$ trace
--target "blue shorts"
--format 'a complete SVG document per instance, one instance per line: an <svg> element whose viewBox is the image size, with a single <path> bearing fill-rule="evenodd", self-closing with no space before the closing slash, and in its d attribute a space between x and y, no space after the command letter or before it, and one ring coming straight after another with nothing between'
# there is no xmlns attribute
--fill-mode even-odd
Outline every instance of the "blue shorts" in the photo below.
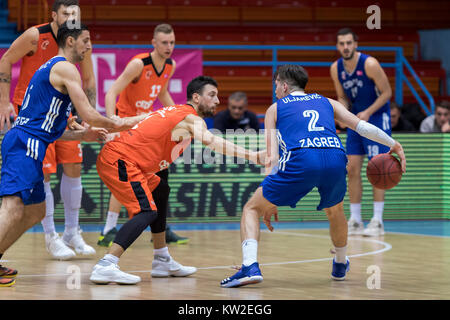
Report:
<svg viewBox="0 0 450 320"><path fill-rule="evenodd" d="M2 162L0 192L0 197L7 196L16 196L20 197L25 205L40 203L45 201L45 195L43 182L44 178L42 168L42 162L48 145L41 140L17 128L13 128L6 133L2 142L1 149Z"/></svg>
<svg viewBox="0 0 450 320"><path fill-rule="evenodd" d="M278 206L290 206L294 209L298 201L308 194L315 187L317 187L321 198L317 210L331 207L343 201L346 191L347 158L345 152L340 149L320 149L310 148L308 149L299 149L292 151L288 161L283 164L284 170L274 170L272 174L268 175L261 184L263 191L263 196L271 203Z"/></svg>
<svg viewBox="0 0 450 320"><path fill-rule="evenodd" d="M379 154L383 153L387 153L390 149L389 147L363 137L351 129L347 128L347 134L346 147L348 155L368 155L369 160L373 157ZM385 113L375 114L371 116L368 122L374 125L382 130L391 137L390 113L383 112Z"/></svg>

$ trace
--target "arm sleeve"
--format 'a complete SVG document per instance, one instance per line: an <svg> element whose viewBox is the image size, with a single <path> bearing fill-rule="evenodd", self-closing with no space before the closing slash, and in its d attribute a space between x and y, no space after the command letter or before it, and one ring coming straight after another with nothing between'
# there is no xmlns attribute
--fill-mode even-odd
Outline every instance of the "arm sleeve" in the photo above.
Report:
<svg viewBox="0 0 450 320"><path fill-rule="evenodd" d="M393 139L383 131L375 126L363 120L359 121L356 127L356 132L362 136L366 138L385 145L391 147L395 146L395 140Z"/></svg>

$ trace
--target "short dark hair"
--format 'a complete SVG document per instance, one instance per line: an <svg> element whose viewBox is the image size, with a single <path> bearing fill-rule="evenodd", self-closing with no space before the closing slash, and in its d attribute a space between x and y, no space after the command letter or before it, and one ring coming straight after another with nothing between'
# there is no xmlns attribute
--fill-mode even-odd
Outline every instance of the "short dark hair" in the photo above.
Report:
<svg viewBox="0 0 450 320"><path fill-rule="evenodd" d="M190 81L187 87L187 99L188 101L192 99L194 93L200 94L201 96L204 86L205 86L209 84L217 88L218 86L217 82L211 77L207 76L198 76Z"/></svg>
<svg viewBox="0 0 450 320"><path fill-rule="evenodd" d="M340 36L350 34L353 36L353 40L356 41L358 41L358 37L356 33L350 28L342 28L337 32L336 37L336 41L338 40L338 36Z"/></svg>
<svg viewBox="0 0 450 320"><path fill-rule="evenodd" d="M437 107L439 107L443 108L447 110L450 110L450 102L445 100L443 100L436 104L436 106L435 111Z"/></svg>
<svg viewBox="0 0 450 320"><path fill-rule="evenodd" d="M83 24L81 22L79 26L77 26L73 25L71 21L67 21L61 25L58 30L57 37L57 41L58 47L63 48L65 47L66 41L68 37L72 37L76 40L79 36L84 30L89 30L87 26Z"/></svg>
<svg viewBox="0 0 450 320"><path fill-rule="evenodd" d="M390 109L392 110L396 109L400 110L400 107L395 103L397 102L391 101L390 104Z"/></svg>
<svg viewBox="0 0 450 320"><path fill-rule="evenodd" d="M68 7L74 5L79 6L79 1L77 0L57 0L53 2L52 10L53 12L57 12L61 6L65 6Z"/></svg>
<svg viewBox="0 0 450 320"><path fill-rule="evenodd" d="M278 78L279 80L287 83L289 87L297 86L302 89L305 89L306 85L308 81L308 74L306 70L302 66L298 65L291 65L287 64L279 67L275 73L273 78L274 82Z"/></svg>

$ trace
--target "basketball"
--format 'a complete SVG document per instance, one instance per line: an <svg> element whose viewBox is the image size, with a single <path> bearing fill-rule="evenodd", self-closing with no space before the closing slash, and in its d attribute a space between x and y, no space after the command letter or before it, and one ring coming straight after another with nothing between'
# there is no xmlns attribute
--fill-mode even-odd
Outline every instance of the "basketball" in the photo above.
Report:
<svg viewBox="0 0 450 320"><path fill-rule="evenodd" d="M376 188L385 190L390 189L394 187L400 182L402 175L402 171L400 161L393 156L389 154L385 153L386 154L380 154L372 158L368 163L366 171L367 177L370 183Z"/></svg>

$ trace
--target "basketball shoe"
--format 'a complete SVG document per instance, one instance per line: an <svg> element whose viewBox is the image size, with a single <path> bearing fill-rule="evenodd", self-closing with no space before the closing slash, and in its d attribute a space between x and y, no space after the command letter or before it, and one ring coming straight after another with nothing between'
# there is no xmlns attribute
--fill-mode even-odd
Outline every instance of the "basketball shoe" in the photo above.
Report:
<svg viewBox="0 0 450 320"><path fill-rule="evenodd" d="M346 273L349 272L350 267L350 263L348 258L346 258L347 262L345 264L343 263L338 263L333 259L332 271L331 276L333 280L335 280L340 281L345 280Z"/></svg>
<svg viewBox="0 0 450 320"><path fill-rule="evenodd" d="M185 277L190 275L196 272L198 270L195 267L183 266L171 258L173 257L168 256L154 255L154 259L152 263L152 267L151 276L154 277L170 277L168 276L177 277Z"/></svg>
<svg viewBox="0 0 450 320"><path fill-rule="evenodd" d="M189 239L190 238L180 236L171 230L170 226L167 226L166 229L166 243L171 243L184 244L188 243Z"/></svg>
<svg viewBox="0 0 450 320"><path fill-rule="evenodd" d="M17 276L18 272L17 270L5 267L1 265L0 266L0 278L15 278Z"/></svg>
<svg viewBox="0 0 450 320"><path fill-rule="evenodd" d="M375 218L372 218L370 222L364 230L363 235L368 237L373 236L379 236L384 235L384 227L382 222Z"/></svg>
<svg viewBox="0 0 450 320"><path fill-rule="evenodd" d="M15 284L16 279L14 278L4 278L0 277L0 287L9 287Z"/></svg>
<svg viewBox="0 0 450 320"><path fill-rule="evenodd" d="M76 253L67 246L62 240L56 232L54 232L49 234L45 234L46 249L54 259L61 260L67 260L72 258L76 256Z"/></svg>
<svg viewBox="0 0 450 320"><path fill-rule="evenodd" d="M348 235L362 235L364 231L364 226L362 222L360 223L358 222L354 219L350 219L348 222Z"/></svg>
<svg viewBox="0 0 450 320"><path fill-rule="evenodd" d="M221 287L225 287L227 288L244 286L245 285L258 283L263 281L263 279L259 266L260 265L256 262L248 266L242 265L241 269L237 273L232 276L221 281Z"/></svg>
<svg viewBox="0 0 450 320"><path fill-rule="evenodd" d="M103 231L101 234L98 239L97 245L105 247L109 247L112 245L113 241L114 240L118 230L114 227L114 228L110 230L104 235L103 236Z"/></svg>
<svg viewBox="0 0 450 320"><path fill-rule="evenodd" d="M90 278L91 281L97 284L106 284L110 283L125 284L135 284L141 281L141 277L126 273L120 270L119 266L115 264L105 260L101 259L93 268Z"/></svg>
<svg viewBox="0 0 450 320"><path fill-rule="evenodd" d="M71 235L64 233L62 239L65 244L69 247L73 248L77 254L88 255L92 255L96 253L95 249L92 247L86 244L84 240L81 235L82 231L79 227L79 229L75 234Z"/></svg>

